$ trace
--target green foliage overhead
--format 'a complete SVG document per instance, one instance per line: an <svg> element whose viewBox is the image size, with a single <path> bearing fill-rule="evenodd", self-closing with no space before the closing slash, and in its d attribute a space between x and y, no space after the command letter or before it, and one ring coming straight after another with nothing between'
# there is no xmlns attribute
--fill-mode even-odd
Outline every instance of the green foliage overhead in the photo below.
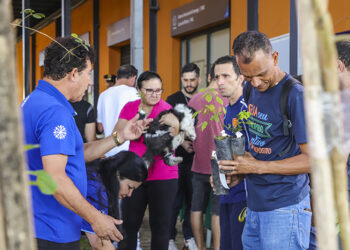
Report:
<svg viewBox="0 0 350 250"><path fill-rule="evenodd" d="M45 18L45 15L42 13L37 13L33 14L33 17L37 19L41 19Z"/></svg>
<svg viewBox="0 0 350 250"><path fill-rule="evenodd" d="M27 18L31 16L36 19L41 19L45 18L45 14L41 13L36 13L35 10L31 9L25 9L22 13L21 11L21 15L23 13L27 15L23 18Z"/></svg>

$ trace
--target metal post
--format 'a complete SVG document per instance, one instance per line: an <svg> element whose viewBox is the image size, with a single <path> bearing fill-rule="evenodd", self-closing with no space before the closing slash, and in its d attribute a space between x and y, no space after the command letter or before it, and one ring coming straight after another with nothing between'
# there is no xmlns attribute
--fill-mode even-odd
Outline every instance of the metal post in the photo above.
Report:
<svg viewBox="0 0 350 250"><path fill-rule="evenodd" d="M61 35L64 36L69 36L71 33L71 0L61 0L62 18L62 30Z"/></svg>
<svg viewBox="0 0 350 250"><path fill-rule="evenodd" d="M93 90L93 101L95 109L96 111L97 107L97 103L99 95L99 47L100 39L99 41L100 29L100 19L99 10L100 4L99 6L100 1L98 0L93 0L93 42L95 54L95 58L93 76L94 81Z"/></svg>
<svg viewBox="0 0 350 250"><path fill-rule="evenodd" d="M258 0L247 0L247 30L258 30Z"/></svg>
<svg viewBox="0 0 350 250"><path fill-rule="evenodd" d="M159 10L158 1L156 0L149 0L149 58L150 70L155 71L157 71L157 11Z"/></svg>
<svg viewBox="0 0 350 250"><path fill-rule="evenodd" d="M55 22L55 35L56 39L57 37L61 37L62 29L62 17L58 17Z"/></svg>
<svg viewBox="0 0 350 250"><path fill-rule="evenodd" d="M143 70L143 1L137 0L131 0L131 35L131 64L133 64L137 69L140 74Z"/></svg>
<svg viewBox="0 0 350 250"><path fill-rule="evenodd" d="M24 10L28 8L30 8L30 0L22 0L22 18L23 22L22 33L22 47L23 71L23 75L24 93L25 97L29 95L30 93L30 43L29 38L30 40L30 35L29 30L28 30L23 27L29 27L30 25L29 18L25 20L25 15Z"/></svg>
<svg viewBox="0 0 350 250"><path fill-rule="evenodd" d="M290 51L290 61L289 70L291 75L297 75L298 73L298 25L296 8L296 4L295 0L290 0Z"/></svg>
<svg viewBox="0 0 350 250"><path fill-rule="evenodd" d="M32 91L35 89L36 83L36 35L35 33L30 36L32 37L31 50L32 57L31 64L31 71Z"/></svg>

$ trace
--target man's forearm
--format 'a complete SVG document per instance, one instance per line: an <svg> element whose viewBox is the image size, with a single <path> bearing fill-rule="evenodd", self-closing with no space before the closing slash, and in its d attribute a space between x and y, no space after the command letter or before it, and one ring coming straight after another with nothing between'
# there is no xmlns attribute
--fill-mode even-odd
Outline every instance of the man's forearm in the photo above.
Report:
<svg viewBox="0 0 350 250"><path fill-rule="evenodd" d="M84 152L85 162L89 162L97 159L102 156L107 152L112 149L116 146L113 136L108 136L110 137L104 138L104 139L86 143L84 145Z"/></svg>
<svg viewBox="0 0 350 250"><path fill-rule="evenodd" d="M293 175L309 173L311 172L311 166L309 162L309 158L308 155L302 153L302 154L292 157L281 160L275 161L258 161L257 172L259 174L270 174L289 175Z"/></svg>
<svg viewBox="0 0 350 250"><path fill-rule="evenodd" d="M82 195L68 176L60 176L55 178L56 183L58 184L58 188L54 196L58 202L75 213L77 214L89 223L92 224L93 221L95 221L99 214L98 210L89 203Z"/></svg>

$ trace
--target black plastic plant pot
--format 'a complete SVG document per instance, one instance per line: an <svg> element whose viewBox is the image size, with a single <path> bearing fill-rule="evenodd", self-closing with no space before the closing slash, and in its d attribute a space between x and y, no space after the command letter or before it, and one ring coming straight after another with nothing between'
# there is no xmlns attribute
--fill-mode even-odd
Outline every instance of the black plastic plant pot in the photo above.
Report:
<svg viewBox="0 0 350 250"><path fill-rule="evenodd" d="M231 142L232 154L234 155L238 155L240 156L245 155L245 138L243 137L237 138L231 137Z"/></svg>
<svg viewBox="0 0 350 250"><path fill-rule="evenodd" d="M226 183L225 175L223 174L220 175L219 166L216 159L213 156L210 160L211 162L212 173L214 188L214 194L217 195L227 195L229 192L229 188ZM226 187L224 186L225 184L226 186Z"/></svg>
<svg viewBox="0 0 350 250"><path fill-rule="evenodd" d="M216 151L216 155L218 160L230 160L234 159L232 157L231 140L230 137L226 136L227 137L223 137L219 136L221 137L215 137L214 140ZM219 171L222 173L228 173L231 171L221 170Z"/></svg>

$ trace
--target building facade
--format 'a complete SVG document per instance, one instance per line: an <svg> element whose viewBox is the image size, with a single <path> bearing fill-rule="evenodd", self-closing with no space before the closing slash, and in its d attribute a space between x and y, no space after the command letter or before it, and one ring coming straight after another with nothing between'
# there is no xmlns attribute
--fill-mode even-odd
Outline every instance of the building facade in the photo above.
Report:
<svg viewBox="0 0 350 250"><path fill-rule="evenodd" d="M164 87L163 98L179 90L181 86L180 79L180 72L181 66L189 62L197 63L201 69L202 81L200 87L206 87L205 79L210 66L218 57L228 54L232 54L231 48L233 39L240 33L247 30L248 14L247 4L248 0L183 0L173 1L165 0L143 0L143 70L150 70L150 60L156 63L156 69L162 78ZM94 5L98 1L99 27L99 47L98 52L99 62L96 66L99 70L98 85L98 92L102 92L106 87L103 76L106 74L115 73L120 65L130 62L130 44L131 4L130 0L87 0L71 10L71 31L88 40L93 45L94 20L93 19ZM281 58L289 58L288 46L289 42L290 18L290 1L270 0L259 0L258 5L258 30L264 33L276 43L276 48L283 48L279 51ZM333 0L328 3L336 33L346 32L350 30L350 1L344 0ZM31 65L32 79L37 82L43 76L43 50L51 41L38 33L31 36L31 47L35 46L31 57L35 56L35 65ZM18 101L24 98L22 55L22 41L17 41ZM60 35L57 31L58 21L52 18L46 26L39 30L54 38ZM151 21L156 33L156 41L154 32L150 33L150 16L156 14L156 21ZM156 42L155 51L150 50L150 44ZM152 1L153 6L149 8Z"/></svg>

